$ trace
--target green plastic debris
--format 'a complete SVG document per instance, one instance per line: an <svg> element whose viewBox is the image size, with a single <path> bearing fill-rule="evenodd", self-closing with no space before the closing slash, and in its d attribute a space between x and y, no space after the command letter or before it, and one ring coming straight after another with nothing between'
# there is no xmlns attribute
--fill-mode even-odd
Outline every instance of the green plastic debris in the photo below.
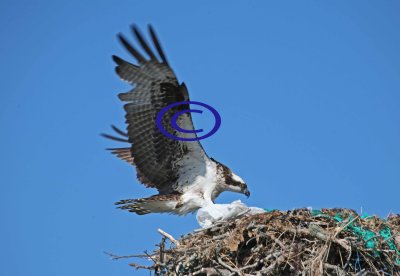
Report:
<svg viewBox="0 0 400 276"><path fill-rule="evenodd" d="M329 215L325 214L320 210L311 210L311 215L314 217L322 217L329 218Z"/></svg>
<svg viewBox="0 0 400 276"><path fill-rule="evenodd" d="M313 210L315 209L311 210L311 215L314 216L318 216L323 214L321 210Z"/></svg>
<svg viewBox="0 0 400 276"><path fill-rule="evenodd" d="M268 212L272 212L278 209L268 209L264 208L264 211Z"/></svg>
<svg viewBox="0 0 400 276"><path fill-rule="evenodd" d="M365 219L370 219L374 217L372 216L367 215L369 214L365 214L361 215L361 218L367 220Z"/></svg>
<svg viewBox="0 0 400 276"><path fill-rule="evenodd" d="M396 253L398 257L396 259L397 264L399 264L400 266L400 252L397 248L395 244L392 239L392 236L390 228L386 226L384 226L380 231L379 233L380 235L388 245L388 246L391 250L395 250Z"/></svg>
<svg viewBox="0 0 400 276"><path fill-rule="evenodd" d="M334 217L335 220L339 222L342 222L343 221L342 214L340 211L339 213L337 213ZM350 218L351 219L352 219L351 215Z"/></svg>
<svg viewBox="0 0 400 276"><path fill-rule="evenodd" d="M397 255L396 261L400 266L400 252L393 241L391 231L389 227L385 225L381 229L378 234L374 233L374 232L359 226L354 221L345 227L345 230L352 232L356 236L358 236L360 240L363 240L366 248L373 250L375 256L380 256L379 252L376 248L378 242L377 238L382 238L387 244L390 249L395 251ZM311 210L311 215L317 217L330 217L329 215L325 214L320 210ZM342 212L339 212L332 217L336 222L342 223L345 221ZM360 219L367 220L374 217L367 214L363 214ZM351 222L354 218L351 214L347 218L347 222Z"/></svg>

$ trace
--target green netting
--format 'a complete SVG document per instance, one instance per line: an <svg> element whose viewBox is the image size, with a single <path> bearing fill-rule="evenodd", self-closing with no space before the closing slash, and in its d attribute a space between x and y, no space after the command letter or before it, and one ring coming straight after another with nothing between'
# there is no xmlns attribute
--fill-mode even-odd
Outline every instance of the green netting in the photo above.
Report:
<svg viewBox="0 0 400 276"><path fill-rule="evenodd" d="M311 210L311 215L313 216L324 217L329 218L330 216L326 214L325 214L320 210Z"/></svg>
<svg viewBox="0 0 400 276"><path fill-rule="evenodd" d="M377 233L358 225L355 221L353 216L350 215L346 218L349 223L344 229L345 230L350 231L356 236L363 240L366 248L373 250L374 256L378 256L381 254L377 248L378 240L376 239L381 238L388 245L389 249L394 250L397 255L396 262L400 265L400 250L396 246L396 245L393 241L393 237L391 233L391 229L387 225L383 225L381 230ZM329 215L325 214L320 210L312 210L310 215L315 216L330 217ZM345 219L342 214L343 213L339 212L332 218L336 221L342 223ZM370 219L373 217L366 214L361 216L361 219L366 220Z"/></svg>

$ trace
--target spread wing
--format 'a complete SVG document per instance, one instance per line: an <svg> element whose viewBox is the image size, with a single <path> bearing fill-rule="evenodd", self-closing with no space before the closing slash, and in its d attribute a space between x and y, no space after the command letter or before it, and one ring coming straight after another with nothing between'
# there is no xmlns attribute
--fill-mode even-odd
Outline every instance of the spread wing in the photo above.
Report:
<svg viewBox="0 0 400 276"><path fill-rule="evenodd" d="M125 93L119 94L119 98L125 103L124 108L126 112L127 134L115 128L118 133L127 136L126 140L109 136L109 138L130 142L131 148L125 148L111 149L113 153L122 159L134 164L137 169L137 174L140 181L147 186L156 188L162 193L173 192L172 184L179 178L179 169L184 162L194 164L205 163L208 158L201 145L198 141L191 142L179 141L165 136L159 129L156 123L156 116L161 109L175 102L189 101L189 95L184 83L179 83L167 60L153 29L149 26L150 37L159 57L154 53L138 29L133 25L132 30L137 41L148 57L143 55L120 34L119 39L122 44L137 61L137 66L114 55L113 60L117 63L116 71L121 79L133 85L133 89ZM197 137L195 133L179 133L171 126L170 122L172 115L178 112L189 109L189 105L179 105L170 109L163 117L162 124L167 132L175 136L187 138ZM189 130L194 130L192 119L189 113L182 112L176 121L179 127Z"/></svg>

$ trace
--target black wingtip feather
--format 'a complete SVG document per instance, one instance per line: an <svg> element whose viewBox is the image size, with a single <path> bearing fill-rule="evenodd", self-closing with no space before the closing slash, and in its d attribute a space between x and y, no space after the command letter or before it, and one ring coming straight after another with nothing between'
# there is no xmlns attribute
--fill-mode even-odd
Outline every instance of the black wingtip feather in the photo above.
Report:
<svg viewBox="0 0 400 276"><path fill-rule="evenodd" d="M129 65L137 68L138 66L131 63L115 55L112 55L112 58L115 63L120 66L125 64L129 64Z"/></svg>
<svg viewBox="0 0 400 276"><path fill-rule="evenodd" d="M148 25L148 28L153 42L162 61L167 65L168 65L168 62L164 53L161 46L159 41L152 26L150 25Z"/></svg>
<svg viewBox="0 0 400 276"><path fill-rule="evenodd" d="M117 133L123 136L128 137L128 134L125 132L121 130L114 125L111 125L111 128Z"/></svg>
<svg viewBox="0 0 400 276"><path fill-rule="evenodd" d="M126 139L125 139L113 136L108 134L102 133L100 135L105 138L121 142L130 142Z"/></svg>
<svg viewBox="0 0 400 276"><path fill-rule="evenodd" d="M112 55L112 58L115 63L119 65L123 64L124 62L124 60L119 57L115 55Z"/></svg>
<svg viewBox="0 0 400 276"><path fill-rule="evenodd" d="M147 62L146 61L146 59L130 44L122 34L118 34L117 36L120 41L127 50L136 58L138 62L143 63Z"/></svg>
<svg viewBox="0 0 400 276"><path fill-rule="evenodd" d="M144 38L140 31L136 25L132 25L131 28L135 36L142 47L149 56L152 59L150 60L158 61L157 58L153 52Z"/></svg>

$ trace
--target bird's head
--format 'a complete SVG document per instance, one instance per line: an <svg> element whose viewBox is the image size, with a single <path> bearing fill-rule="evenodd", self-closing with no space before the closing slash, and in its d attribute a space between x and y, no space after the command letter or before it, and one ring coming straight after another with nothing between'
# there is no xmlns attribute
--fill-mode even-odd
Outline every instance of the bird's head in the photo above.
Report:
<svg viewBox="0 0 400 276"><path fill-rule="evenodd" d="M248 189L247 185L242 178L232 172L230 173L232 174L226 177L225 178L225 182L228 187L228 190L235 192L241 193L247 196L248 197L250 196L250 192Z"/></svg>
<svg viewBox="0 0 400 276"><path fill-rule="evenodd" d="M223 187L225 191L230 191L244 194L248 197L250 196L250 192L248 189L247 185L242 178L237 175L231 171L228 167L217 161L213 160L217 163L217 166L219 171L222 175L222 180L224 187Z"/></svg>

